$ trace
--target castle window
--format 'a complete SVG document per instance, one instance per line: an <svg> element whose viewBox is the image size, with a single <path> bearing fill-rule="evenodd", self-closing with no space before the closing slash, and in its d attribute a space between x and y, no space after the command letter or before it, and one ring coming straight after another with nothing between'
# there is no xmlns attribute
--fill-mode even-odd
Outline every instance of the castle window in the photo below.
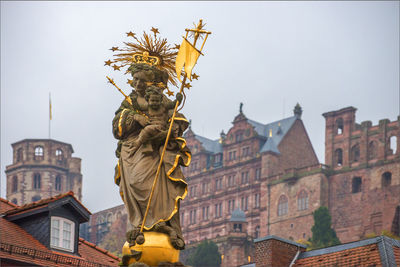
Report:
<svg viewBox="0 0 400 267"><path fill-rule="evenodd" d="M33 179L33 189L40 189L41 187L41 178L40 174L36 173L35 172Z"/></svg>
<svg viewBox="0 0 400 267"><path fill-rule="evenodd" d="M353 162L357 162L359 161L360 153L360 148L358 144L356 145L354 145L351 149L351 161Z"/></svg>
<svg viewBox="0 0 400 267"><path fill-rule="evenodd" d="M208 193L208 182L204 182L203 184L202 182L202 194L204 194Z"/></svg>
<svg viewBox="0 0 400 267"><path fill-rule="evenodd" d="M242 149L242 157L245 157L250 156L250 148L249 147L245 147L243 148Z"/></svg>
<svg viewBox="0 0 400 267"><path fill-rule="evenodd" d="M208 220L209 216L209 206L205 206L207 207L202 207L202 220Z"/></svg>
<svg viewBox="0 0 400 267"><path fill-rule="evenodd" d="M285 195L281 195L278 202L278 216L282 216L287 214L288 212L288 200L286 196Z"/></svg>
<svg viewBox="0 0 400 267"><path fill-rule="evenodd" d="M308 193L307 195L306 191L303 190L299 193L298 198L298 210L300 211L309 209L308 208Z"/></svg>
<svg viewBox="0 0 400 267"><path fill-rule="evenodd" d="M257 168L255 171L255 180L260 180L261 176L261 168Z"/></svg>
<svg viewBox="0 0 400 267"><path fill-rule="evenodd" d="M235 206L235 200L233 199L231 200L229 200L228 203L228 212L230 213L234 210Z"/></svg>
<svg viewBox="0 0 400 267"><path fill-rule="evenodd" d="M228 157L230 161L233 160L237 159L236 158L236 151L231 151L228 153Z"/></svg>
<svg viewBox="0 0 400 267"><path fill-rule="evenodd" d="M375 141L371 141L368 146L368 159L370 160L376 158L377 154L377 145Z"/></svg>
<svg viewBox="0 0 400 267"><path fill-rule="evenodd" d="M215 190L217 191L222 189L222 177L218 178L215 180Z"/></svg>
<svg viewBox="0 0 400 267"><path fill-rule="evenodd" d="M75 224L74 222L64 218L58 217L51 217L51 247L54 248L68 251L73 252L74 248L74 236Z"/></svg>
<svg viewBox="0 0 400 267"><path fill-rule="evenodd" d="M235 182L235 176L233 175L229 175L228 178L228 186L230 187L234 186Z"/></svg>
<svg viewBox="0 0 400 267"><path fill-rule="evenodd" d="M215 204L215 218L218 218L222 216L222 203L217 203L219 204Z"/></svg>
<svg viewBox="0 0 400 267"><path fill-rule="evenodd" d="M242 224L234 224L234 232L242 232Z"/></svg>
<svg viewBox="0 0 400 267"><path fill-rule="evenodd" d="M32 202L35 202L40 200L42 198L38 195L37 195L33 197L32 198Z"/></svg>
<svg viewBox="0 0 400 267"><path fill-rule="evenodd" d="M18 148L17 152L17 156L16 160L17 162L21 162L23 159L23 150L22 148Z"/></svg>
<svg viewBox="0 0 400 267"><path fill-rule="evenodd" d="M342 118L338 118L336 121L335 125L336 129L336 134L339 135L343 134L343 120Z"/></svg>
<svg viewBox="0 0 400 267"><path fill-rule="evenodd" d="M60 191L61 191L61 176L59 175L58 174L55 180L55 190Z"/></svg>
<svg viewBox="0 0 400 267"><path fill-rule="evenodd" d="M62 161L63 159L63 151L61 149L57 149L55 154L58 161Z"/></svg>
<svg viewBox="0 0 400 267"><path fill-rule="evenodd" d="M180 215L181 221L181 226L184 226L185 220L185 212L183 211L181 211L181 217Z"/></svg>
<svg viewBox="0 0 400 267"><path fill-rule="evenodd" d="M239 142L243 140L243 132L238 132L240 133L236 133L236 142Z"/></svg>
<svg viewBox="0 0 400 267"><path fill-rule="evenodd" d="M12 179L12 193L14 193L18 191L18 180L17 176L14 176Z"/></svg>
<svg viewBox="0 0 400 267"><path fill-rule="evenodd" d="M37 160L43 160L44 150L42 146L36 146L34 150L34 159Z"/></svg>
<svg viewBox="0 0 400 267"><path fill-rule="evenodd" d="M248 176L249 172L247 170L246 172L242 172L241 175L241 184L247 184L249 181L249 174Z"/></svg>
<svg viewBox="0 0 400 267"><path fill-rule="evenodd" d="M259 208L260 206L260 194L258 193L254 195L254 200L255 206L254 204L255 208Z"/></svg>
<svg viewBox="0 0 400 267"><path fill-rule="evenodd" d="M191 210L190 213L190 224L195 224L196 222L197 214L197 210L195 209L196 210Z"/></svg>
<svg viewBox="0 0 400 267"><path fill-rule="evenodd" d="M391 172L386 172L382 174L382 187L387 187L391 185L392 176Z"/></svg>
<svg viewBox="0 0 400 267"><path fill-rule="evenodd" d="M357 193L361 192L362 186L362 181L361 177L354 177L352 180L352 193Z"/></svg>
<svg viewBox="0 0 400 267"><path fill-rule="evenodd" d="M243 211L247 211L248 209L248 196L244 197L242 197L241 200L241 208Z"/></svg>
<svg viewBox="0 0 400 267"><path fill-rule="evenodd" d="M16 205L17 205L17 199L15 198L13 198L11 202Z"/></svg>
<svg viewBox="0 0 400 267"><path fill-rule="evenodd" d="M343 162L342 149L336 149L335 152L335 165L338 166L342 166Z"/></svg>
<svg viewBox="0 0 400 267"><path fill-rule="evenodd" d="M389 154L396 154L397 150L397 137L395 136L391 136L389 139L389 145L390 151L389 149Z"/></svg>

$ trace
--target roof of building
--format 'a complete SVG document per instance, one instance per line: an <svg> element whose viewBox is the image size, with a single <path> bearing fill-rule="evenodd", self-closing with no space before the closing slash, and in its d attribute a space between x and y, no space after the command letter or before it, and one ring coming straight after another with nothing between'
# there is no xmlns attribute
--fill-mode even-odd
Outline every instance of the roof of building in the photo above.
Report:
<svg viewBox="0 0 400 267"><path fill-rule="evenodd" d="M246 216L244 212L240 208L237 208L232 212L230 220L232 222L246 222Z"/></svg>
<svg viewBox="0 0 400 267"><path fill-rule="evenodd" d="M78 250L78 256L51 250L17 224L6 219L6 214L31 210L62 198L72 195L68 193L19 207L11 203L4 199L0 198L1 211L0 220L0 231L1 235L0 246L0 258L18 262L24 262L32 265L47 266L115 266L119 263L119 258L110 253L79 237Z"/></svg>
<svg viewBox="0 0 400 267"><path fill-rule="evenodd" d="M294 266L375 266L395 266L400 263L400 241L383 236L373 238L345 244L301 253L296 261Z"/></svg>
<svg viewBox="0 0 400 267"><path fill-rule="evenodd" d="M65 193L54 196L49 198L26 204L21 206L16 206L15 204L15 207L4 212L4 215L7 216L12 215L21 214L27 211L30 211L37 208L41 207L45 207L49 204L68 196L72 197L72 198L80 204L82 208L90 214L91 214L89 210L76 198L75 199L74 192L70 191Z"/></svg>
<svg viewBox="0 0 400 267"><path fill-rule="evenodd" d="M18 144L24 142L51 142L60 144L68 146L71 150L72 153L74 153L74 151L72 145L67 143L52 139L25 139L21 140L11 144L13 147Z"/></svg>
<svg viewBox="0 0 400 267"><path fill-rule="evenodd" d="M220 140L212 140L198 135L194 134L194 136L202 145L206 151L211 152L215 154L220 153L222 153L222 144L218 141Z"/></svg>

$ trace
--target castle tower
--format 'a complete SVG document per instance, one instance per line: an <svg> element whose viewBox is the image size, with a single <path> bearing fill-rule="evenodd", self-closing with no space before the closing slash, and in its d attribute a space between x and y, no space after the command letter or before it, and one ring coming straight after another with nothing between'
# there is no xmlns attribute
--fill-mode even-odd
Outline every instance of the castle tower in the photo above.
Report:
<svg viewBox="0 0 400 267"><path fill-rule="evenodd" d="M7 199L17 205L21 205L70 191L73 191L77 199L82 200L82 186L81 159L72 157L73 150L72 145L51 139L26 139L12 144L13 152L13 164L6 166L7 191L6 195Z"/></svg>

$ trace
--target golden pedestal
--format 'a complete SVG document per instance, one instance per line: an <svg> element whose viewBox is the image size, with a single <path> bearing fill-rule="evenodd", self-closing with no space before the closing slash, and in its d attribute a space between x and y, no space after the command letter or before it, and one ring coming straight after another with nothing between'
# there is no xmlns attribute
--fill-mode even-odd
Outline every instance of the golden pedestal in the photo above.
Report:
<svg viewBox="0 0 400 267"><path fill-rule="evenodd" d="M142 252L141 258L137 261L133 258L130 259L128 265L133 263L138 262L144 263L150 266L157 266L161 262L169 262L173 263L179 261L179 250L176 250L171 244L168 235L163 233L155 232L144 232L145 242L141 245L137 244L133 247L129 247L129 243L126 241L122 249L122 255L131 255L131 249Z"/></svg>

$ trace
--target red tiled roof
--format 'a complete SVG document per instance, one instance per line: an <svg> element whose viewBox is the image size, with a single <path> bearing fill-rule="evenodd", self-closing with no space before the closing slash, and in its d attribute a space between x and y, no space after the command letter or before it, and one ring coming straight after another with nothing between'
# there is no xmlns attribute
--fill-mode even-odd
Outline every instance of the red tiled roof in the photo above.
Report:
<svg viewBox="0 0 400 267"><path fill-rule="evenodd" d="M368 245L357 247L336 252L310 257L300 259L296 260L294 267L295 266L349 266L381 266L381 260L377 243Z"/></svg>
<svg viewBox="0 0 400 267"><path fill-rule="evenodd" d="M400 248L398 247L393 247L393 250L397 266L400 266Z"/></svg>
<svg viewBox="0 0 400 267"><path fill-rule="evenodd" d="M5 199L1 198L0 199L0 213L3 213L7 211L18 207L18 206L11 202Z"/></svg>
<svg viewBox="0 0 400 267"><path fill-rule="evenodd" d="M21 213L27 210L31 210L35 208L45 207L46 206L50 203L54 202L67 196L71 196L72 197L90 214L91 214L89 210L77 199L75 197L73 192L69 190L69 192L62 194L57 195L49 198L26 204L21 206L17 206L12 209L6 211L5 214L8 215L12 215L16 214Z"/></svg>
<svg viewBox="0 0 400 267"><path fill-rule="evenodd" d="M108 252L79 237L78 250L79 256L67 254L57 251L53 251L49 249L35 238L18 225L5 219L4 217L0 217L0 258L33 264L43 266L78 266L116 266L119 262L119 258ZM51 198L25 205L20 207L8 202L8 201L0 198L1 210L7 214L15 214L22 211L31 210L40 207L69 195L74 196L70 192Z"/></svg>

